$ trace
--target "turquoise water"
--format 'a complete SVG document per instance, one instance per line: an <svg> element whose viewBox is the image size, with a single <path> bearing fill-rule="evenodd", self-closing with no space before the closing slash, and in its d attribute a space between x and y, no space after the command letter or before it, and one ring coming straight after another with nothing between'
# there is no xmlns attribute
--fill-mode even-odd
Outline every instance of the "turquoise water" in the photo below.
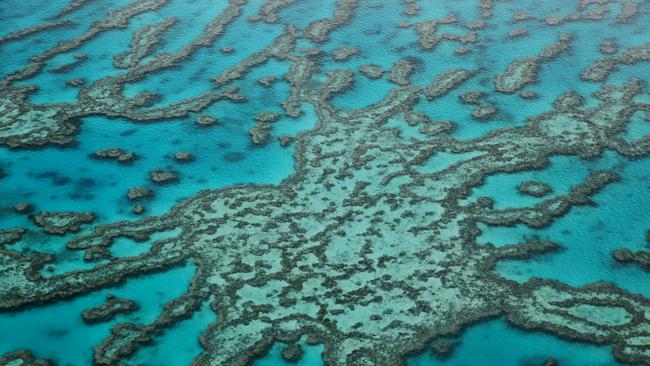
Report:
<svg viewBox="0 0 650 366"><path fill-rule="evenodd" d="M284 115L282 104L292 92L288 81L283 78L291 64L273 59L253 69L234 82L247 102L218 101L198 114L143 123L100 115L84 116L73 146L26 149L0 148L0 203L0 229L23 227L29 230L22 241L7 248L24 253L50 253L56 258L42 270L48 276L98 266L83 260L83 253L65 249L68 240L90 232L98 225L139 218L126 195L130 187L147 186L155 190L155 197L141 202L150 216L165 215L174 205L206 189L217 189L240 184L279 184L295 171L294 146L282 147L277 138L284 133L293 137L316 126L318 115L313 107L303 102L298 119ZM451 120L456 127L449 135L460 140L478 139L498 129L523 126L529 117L550 110L553 100L570 89L584 96L587 107L597 104L592 94L602 85L581 80L580 72L601 57L597 47L605 37L615 39L621 49L649 41L650 4L641 2L638 20L626 26L613 25L615 3L603 23L583 21L548 27L539 22L512 23L511 12L522 9L536 17L572 13L565 1L497 1L478 45L467 45L473 52L461 57L453 55L460 43L442 42L432 50L420 50L415 29L395 27L401 21L415 22L441 18L454 11L462 21L474 21L480 17L475 1L420 1L421 10L414 18L403 15L401 1L362 0L352 20L333 31L325 44L300 39L299 47L316 47L327 54L316 59L319 72L310 83L323 82L327 72L346 68L355 72L354 86L332 98L331 105L342 110L362 108L382 100L396 85L384 77L373 81L358 72L363 64L375 64L388 71L396 61L406 58L417 63L410 82L424 86L437 75L455 67L482 72L434 102L421 98L413 109L435 120ZM650 157L630 160L609 151L591 162L575 156L553 156L545 169L490 176L461 203L471 204L484 195L493 199L495 209L532 206L549 197L565 194L594 170L607 169L617 172L622 180L591 197L595 204L576 207L546 228L479 226L478 244L509 245L535 236L557 242L563 250L524 261L499 261L494 272L520 283L533 278L555 279L575 287L603 280L641 296L650 297L649 273L639 266L621 265L611 255L619 247L648 251L646 235L650 227ZM158 273L129 279L124 284L43 306L0 314L0 354L25 348L60 365L90 365L93 348L108 336L112 326L126 322L149 324L157 318L164 304L185 292L196 268L191 264ZM202 32L205 26L228 6L227 1L171 0L161 8L134 16L125 27L106 31L75 49L48 59L42 73L14 84L38 87L28 98L34 104L75 103L80 89L66 85L67 80L83 78L87 83L125 72L113 66L113 56L128 49L134 34L145 25L176 17L176 24L164 33L162 43L143 63L164 52L176 52ZM128 98L148 90L160 94L153 107L163 107L215 90L212 78L267 47L283 32L285 23L303 29L313 20L333 16L335 1L306 0L278 11L279 23L248 22L264 2L252 0L245 5L242 13L215 42L201 48L179 64L126 84L122 93ZM518 330L499 319L473 325L458 335L459 344L447 360L437 359L428 352L409 358L408 365L541 365L547 357L555 357L561 365L619 365L609 347L563 341L552 335ZM0 77L4 77L63 40L73 39L87 31L93 22L132 1L93 1L59 18L72 23L0 45ZM219 294L203 303L200 310L154 338L153 343L138 350L129 360L131 364L185 366L204 351L197 338L218 318L209 306ZM493 93L493 79L516 59L537 54L562 32L573 35L572 49L557 59L541 63L536 83L524 87L540 96L524 103L517 94ZM98 219L77 233L58 237L44 234L27 216L15 213L11 206L22 201L33 203L38 211L93 211ZM67 5L67 1L5 0L0 5L0 36L49 20ZM136 301L140 310L97 325L84 324L79 313L102 303L108 293ZM490 92L484 101L498 106L498 114L489 122L478 122L470 116L474 106L462 103L458 96L473 89ZM145 243L119 237L110 254L120 258L141 255L157 240L177 236L178 230L155 234ZM256 125L253 116L269 111L282 115L273 125L272 138L265 146L252 145L248 131ZM421 173L436 173L476 155L440 152L416 169ZM137 160L127 165L94 159L92 153L111 146L137 153ZM650 75L649 63L622 66L607 79L613 83ZM543 181L553 187L553 194L543 198L521 195L516 186L527 180ZM622 137L631 141L650 133L648 117L638 112ZM158 187L149 180L149 172L159 168L176 170L181 177L178 183ZM299 365L322 365L323 345L307 346L302 338L304 353ZM267 355L252 363L257 366L289 365L280 356L284 344L276 343ZM342 46L358 48L360 54L342 62L334 62L329 53ZM63 74L52 69L75 61L74 53L84 53L88 59ZM219 123L206 129L194 123L201 114L217 117ZM197 157L192 163L178 163L172 156L183 150ZM525 26L531 35L510 41L508 31ZM439 31L463 35L467 29L457 24L441 26ZM415 128L401 124L402 133L417 140L423 136ZM271 87L261 87L257 81L268 75L279 79ZM222 47L233 47L234 53L222 53Z"/></svg>
<svg viewBox="0 0 650 366"><path fill-rule="evenodd" d="M158 337L152 345L141 348L137 353L132 356L133 361L140 364L170 365L183 365L190 364L195 357L201 353L203 349L197 339L204 330L205 324L214 322L216 317L209 305L210 301L206 301L198 312L197 312L190 318L180 322L168 330L162 335ZM170 348L176 352L169 352Z"/></svg>
<svg viewBox="0 0 650 366"><path fill-rule="evenodd" d="M451 365L457 366L478 364L485 365L518 365L525 366L542 365L544 361L550 357L554 358L562 365L576 366L583 365L605 366L618 364L613 358L610 348L581 343L574 343L562 340L555 337L538 332L526 332L510 327L502 318L471 326L456 338L449 339L457 345L452 354L447 358L441 359L429 351L424 351L420 356L410 357L407 361L408 366ZM254 362L254 366L274 366L278 365L287 366L292 364L283 359L280 354L284 345L277 342L270 351L269 355ZM299 364L304 365L325 365L319 357L322 352L322 347L307 345L301 342L304 352Z"/></svg>
<svg viewBox="0 0 650 366"><path fill-rule="evenodd" d="M650 294L650 283L647 279L648 273L639 267L619 265L610 254L616 249L622 246L635 250L642 250L646 247L646 233L650 224L650 218L641 212L650 202L647 192L650 169L650 159L642 159L635 161L619 162L617 169L624 184L617 184L607 187L593 197L596 207L586 206L576 207L560 220L543 230L534 230L520 228L510 231L504 231L500 236L505 242L520 235L536 235L542 238L552 240L561 245L564 249L558 253L526 262L500 262L496 270L509 278L522 281L532 277L553 278L575 286L579 286L601 280L605 280L629 291L645 295ZM607 156L604 160L588 164L600 168L604 164L616 161L616 156ZM552 268L565 268L558 272Z"/></svg>
<svg viewBox="0 0 650 366"><path fill-rule="evenodd" d="M447 358L439 358L429 351L425 351L422 355L409 358L406 363L410 366L447 365L455 366L476 364L487 365L540 365L550 357L555 358L560 364L573 366L584 365L604 366L618 364L613 358L610 348L581 343L574 343L562 340L555 337L538 332L526 332L510 327L502 318L471 326L456 338L449 339L457 345L452 354ZM254 366L292 365L280 356L284 345L278 342L270 351L269 355L254 362ZM299 364L304 365L325 365L319 358L323 347L309 346L301 342L304 352Z"/></svg>
<svg viewBox="0 0 650 366"><path fill-rule="evenodd" d="M551 357L556 359L560 365L567 365L574 366L585 365L604 366L617 364L609 349L581 343L571 343L539 332L526 332L512 328L502 318L469 327L459 338L456 348L448 359L442 360L429 352L408 361L408 366L443 365L452 365L456 366L477 364L484 365L519 365L524 366L543 365L544 361Z"/></svg>
<svg viewBox="0 0 650 366"><path fill-rule="evenodd" d="M127 281L124 285L115 288L102 290L70 300L22 311L18 313L0 314L0 328L4 330L0 335L0 352L4 353L19 349L32 349L37 356L51 359L61 365L87 365L92 363L92 348L106 337L113 325L123 322L148 323L154 321L160 312L164 304L186 291L187 283L193 276L195 271L191 264L158 274L149 275ZM85 309L101 305L109 293L121 298L133 299L139 306L139 310L126 315L119 315L111 321L94 325L84 323L80 314ZM193 329L171 329L170 332L181 332L182 338L189 337L195 340L197 336ZM188 356L193 359L201 350L197 347L187 347ZM196 317L200 319L200 312Z"/></svg>

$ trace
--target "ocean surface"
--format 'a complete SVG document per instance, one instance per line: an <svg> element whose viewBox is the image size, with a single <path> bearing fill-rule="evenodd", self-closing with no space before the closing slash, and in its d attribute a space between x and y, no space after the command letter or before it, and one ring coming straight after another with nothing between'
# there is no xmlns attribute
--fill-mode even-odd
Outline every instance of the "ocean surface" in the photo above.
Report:
<svg viewBox="0 0 650 366"><path fill-rule="evenodd" d="M184 116L143 121L97 113L79 117L78 130L67 145L0 146L0 229L26 228L21 240L3 247L23 254L46 253L54 256L41 270L45 278L91 269L110 260L84 261L84 252L67 249L65 244L106 224L165 215L181 202L202 192L240 185L279 185L294 174L301 133L316 128L321 117L312 104L302 102L299 117L287 116L281 104L292 94L292 85L285 77L292 64L287 60L272 59L249 70L232 83L246 99L244 103L224 99ZM480 70L476 76L433 101L422 98L412 107L433 121L453 121L455 127L448 135L456 141L473 141L505 128L523 127L530 117L550 111L556 98L570 90L583 96L586 108L599 105L594 93L605 83L622 84L635 77L650 83L650 56L641 62L618 65L603 83L585 80L579 75L600 58L612 57L598 50L604 38L616 42L619 55L629 47L650 43L650 2L635 0L639 11L628 23L616 23L622 1L588 2L583 13L604 6L603 19L570 21L552 27L542 21L548 16L567 16L579 9L579 1L555 0L493 1L490 17L482 17L479 0L414 0L420 9L414 16L403 13L410 2L397 0L359 0L351 19L333 29L324 43L300 37L295 48L319 48L318 70L309 83L316 88L332 70L352 70L355 83L326 102L339 111L362 109L382 101L397 84L387 80L388 71L401 58L413 61L411 85L426 86L435 76L453 68ZM549 198L567 194L596 170L614 171L620 178L589 197L590 204L578 205L543 228L518 223L503 227L480 223L476 245L503 247L534 238L556 242L561 249L525 259L500 260L492 272L520 284L537 277L579 287L602 281L643 298L650 298L649 268L642 265L618 262L611 254L618 248L648 252L650 223L650 156L628 158L607 147L598 157L587 159L574 155L555 155L545 167L515 172L493 172L480 184L472 187L460 205L475 205L479 197L491 197L495 209L531 207ZM192 260L163 270L127 278L123 283L104 286L69 297L0 311L0 355L24 349L57 365L92 365L94 349L121 323L149 324L155 321L169 301L186 292L198 269ZM80 88L65 83L82 77L87 84L128 71L114 65L114 56L130 48L137 30L173 16L175 23L160 35L161 41L139 64L147 63L158 54L178 52L202 33L207 25L230 5L226 0L170 0L155 9L134 15L120 27L104 30L73 49L47 59L41 71L25 79L10 81L12 87L34 86L26 101L34 105L76 104ZM172 66L125 83L121 92L128 99L148 90L159 94L154 106L164 108L217 89L212 78L268 47L290 25L302 30L318 19L334 17L335 0L302 0L278 6L276 22L250 21L266 2L262 0L249 0L220 36ZM573 341L544 330L526 330L513 326L503 314L464 326L448 335L455 345L448 357L438 357L427 348L401 357L407 365L541 365L552 356L562 366L627 364L615 358L610 342ZM0 4L0 72L2 79L31 63L30 58L82 34L113 11L133 4L133 0L81 1L80 7L60 15L69 1L3 0ZM213 292L192 315L176 322L123 360L127 364L170 366L188 365L206 351L198 340L209 325L220 321L210 304L221 296ZM524 87L539 97L525 100L516 93L495 92L494 81L515 60L538 54L562 33L572 35L570 50L540 63L533 82ZM442 41L432 49L421 49L414 24L451 15L465 24L483 19L477 42ZM46 234L30 216L13 209L19 201L31 204L35 212L93 212L95 221L63 236ZM305 335L297 341L305 352L296 364L281 356L286 343L279 340L251 363L256 366L323 365L324 344L309 345ZM93 325L83 321L81 312L105 303L108 293L138 303L138 309ZM181 231L170 229L139 242L122 236L109 248L112 261L149 252L154 242L175 237ZM443 150L417 168L423 174L443 171L478 154ZM483 101L498 107L495 115L482 122L471 116L476 105L464 103L459 96L474 89L487 93ZM650 109L634 113L620 138L637 141L650 133ZM280 118L272 124L271 137L265 144L253 144L250 131L258 123L253 117L263 112L277 112ZM115 146L138 156L128 164L94 158L95 151ZM543 181L553 189L549 196L537 197L520 193L516 187L527 181ZM69 23L10 40L1 37L39 24L65 20ZM172 184L155 185L148 174L157 169L172 169L181 178ZM140 186L152 188L156 196L137 202L127 199L128 188ZM440 24L437 32L461 35L471 31L463 24ZM418 127L391 121L402 136L421 137ZM378 65L387 72L375 80L359 72L366 64ZM354 47L357 53L341 62L330 56L339 47ZM194 122L202 114L218 119L214 126L204 127ZM176 152L190 152L196 159L184 164L173 159ZM528 13L534 20L519 22L511 20L516 10ZM639 103L649 103L648 84L643 84ZM81 52L84 61L59 72L55 68L74 62ZM268 75L278 80L266 88L257 81ZM296 142L283 147L278 136L291 136ZM507 34L524 27L529 34L513 38ZM15 270L0 263L0 275L7 276ZM147 208L142 216L131 211L136 203ZM470 48L469 54L457 55L460 46ZM3 86L3 93L16 93Z"/></svg>

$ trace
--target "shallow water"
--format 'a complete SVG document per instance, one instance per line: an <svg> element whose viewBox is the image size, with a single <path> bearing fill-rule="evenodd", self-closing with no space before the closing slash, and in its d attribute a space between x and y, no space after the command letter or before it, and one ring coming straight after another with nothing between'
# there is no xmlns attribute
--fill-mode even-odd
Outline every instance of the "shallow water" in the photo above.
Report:
<svg viewBox="0 0 650 366"><path fill-rule="evenodd" d="M323 165L343 162L369 186L390 195L409 188L414 176L426 176L432 196L462 181L437 181L464 167L467 161L501 153L488 147L458 152L511 128L528 128L529 118L551 111L556 98L571 90L583 97L582 109L601 104L595 94L605 83L622 84L635 77L649 83L650 63L619 64L603 83L585 80L580 73L599 59L620 55L626 48L649 43L650 2L638 1L638 14L627 24L615 23L621 3L606 4L603 20L568 21L555 27L544 23L545 16L568 16L578 9L578 1L495 1L490 17L482 17L478 1L420 1L418 14L405 15L405 1L361 0L350 19L332 30L324 43L301 36L288 56L271 58L246 70L226 87L237 87L244 101L219 100L182 115L156 119L130 118L118 112L88 112L76 117L78 131L71 135L73 143L14 146L0 142L0 229L25 228L28 232L16 243L1 245L0 273L7 279L0 288L0 305L23 288L10 280L21 268L18 254L46 253L53 258L36 272L52 281L111 265L126 259L147 257L158 244L175 240L187 256L183 263L129 277L126 281L42 304L38 299L17 308L0 306L0 355L22 349L61 365L92 365L94 349L111 334L111 328L121 323L154 324L169 301L191 291L189 284L197 271L195 243L203 245L201 233L186 237L194 219L216 227L231 219L249 227L205 239L214 245L205 265L209 294L197 309L153 334L151 342L122 357L125 364L185 366L201 355L220 352L220 348L205 349L210 340L208 327L223 322L211 306L236 295L221 293L226 285L263 277L258 271L282 266L294 254L305 267L324 260L333 251L344 267L361 257L355 238L336 246L324 218L314 227L289 224L291 208L302 205L319 214L336 205L315 198L323 191L344 195L324 184L331 172L310 183L312 201L300 203L293 191L271 191L288 201L287 216L268 232L261 223L228 216L210 217L230 204L202 205L177 220L187 227L155 229L143 241L119 233L108 246L106 259L86 261L83 251L65 248L72 239L86 237L109 224L171 218L180 204L217 190L246 185L253 189L295 184L297 170L322 168L321 161L306 160L311 152L337 147L337 154L323 156ZM648 252L650 190L650 158L647 153L625 158L610 146L589 159L566 153L549 155L547 164L510 172L494 168L457 198L457 204L435 202L418 227L444 220L444 242L461 240L455 231L466 220L441 214L450 207L471 211L481 197L490 197L493 210L524 209L567 194L596 170L616 172L620 181L606 185L541 229L524 224L489 225L479 221L475 246L502 248L536 238L555 242L560 250L516 259L499 259L489 271L519 286L534 278L554 280L576 288L602 281L641 298L647 306L650 289L647 266L618 262L611 254L619 248ZM18 86L34 86L23 103L45 109L57 105L76 106L83 88L131 71L114 65L114 56L129 49L138 30L173 16L175 24L160 34L161 40L138 63L153 66L159 57L179 52L205 32L207 26L230 6L227 1L171 0L153 9L136 14L119 26L109 27L71 50L44 59L41 71L21 80L4 79L0 89L2 102L18 94ZM277 23L250 19L268 4L262 0L251 0L221 33L169 67L157 69L119 84L117 93L131 101L144 91L158 94L147 108L170 108L207 93L225 90L212 79L262 53L279 37L295 27L298 35L314 21L336 17L336 1L291 1L277 9ZM528 332L488 313L462 331L449 328L439 334L455 333L457 344L448 359L437 358L426 348L417 355L400 342L394 351L410 365L540 365L551 356L562 365L623 365L612 353L612 340L598 344L566 341L553 332ZM7 78L62 41L74 40L132 1L90 1L63 15L67 0L44 2L7 0L0 3L0 37L41 23L66 20L69 24L0 43L0 77ZM430 101L421 95L404 112L424 113L427 121L411 126L404 115L390 116L383 127L394 129L395 136L365 142L351 130L332 140L306 134L328 119L346 120L340 126L325 126L333 135L345 130L359 111L381 102L400 85L388 79L391 67L404 58L413 64L408 85L424 87L445 71L459 67L477 74ZM540 61L532 82L520 89L537 94L533 99L495 91L495 80L516 60L537 55L562 33L571 35L570 49L549 60ZM28 202L38 211L94 212L95 221L63 236L48 235L28 216L12 209L19 202ZM410 240L417 236L396 218L392 224L386 263L405 273L422 264L408 262ZM83 322L80 312L103 303L108 293L137 302L139 310L92 326ZM650 97L645 83L635 101L644 107L628 116L618 138L634 144L650 133ZM475 30L478 41L444 40L430 49L421 49L415 23L444 18L454 12L460 22L438 25L438 32L460 37ZM345 295L300 283L296 314L319 308L303 298L333 297L337 306ZM322 54L311 58L315 73L302 86L291 85L292 64L307 57L305 48L317 48ZM298 342L304 351L298 365L321 365L334 340L310 346L301 332ZM325 99L320 88L331 72L352 70L353 83ZM244 299L246 305L283 309L273 298L287 288L260 283L259 298ZM338 236L354 238L374 218L360 215L356 223L343 214L336 217ZM470 90L487 93L478 104L496 105L496 113L484 121L472 116L475 106L459 98ZM250 134L262 112L277 112L267 143L254 144ZM290 365L280 354L287 343L276 339L268 352L255 355L255 366ZM138 156L127 164L94 158L95 151L115 146ZM525 181L546 182L553 192L541 198L521 193L517 187ZM28 113L9 102L0 108L0 139L10 134L10 113ZM338 321L341 328L367 321L366 307L346 308L348 318ZM178 172L179 181L163 185L154 184L148 174L159 168ZM441 121L452 121L453 127L432 142L421 127ZM333 242L324 250L301 246L309 240L291 241L288 236L305 231L313 239ZM351 293L362 282L378 281L378 272L362 273L340 286ZM259 245L251 256L230 255L230 240L244 248L251 236ZM155 196L139 201L128 200L127 189L140 186L151 188ZM240 261L254 270L233 275L210 271ZM295 91L299 87L299 117L285 113L284 103ZM397 306L401 295L386 292L376 306L383 311ZM377 188L395 166L411 175ZM377 153L376 165L355 166L355 159L367 151ZM610 56L598 51L603 39L614 39L620 50ZM359 52L345 60L334 61L333 52L342 47L353 47ZM275 204L261 203L246 209L270 218ZM432 150L419 163L406 166L406 161L415 158L411 146ZM377 64L385 73L373 79L360 72L363 65ZM287 236L278 242L287 251L280 254L266 240L277 232ZM434 327L427 313L409 330ZM196 119L208 115L219 121L211 127L197 126ZM525 11L535 19L518 22L511 20L515 11ZM190 152L195 160L182 163L173 158L176 152ZM527 36L512 38L507 33L520 27L529 30ZM484 19L485 27L471 30L467 23ZM300 268L297 263L279 272L278 278ZM270 75L278 80L264 87L259 81ZM261 334L255 327L241 345ZM136 203L145 206L144 216L133 212ZM84 87L65 82L84 78ZM471 49L468 54L456 55L460 46ZM280 136L296 139L285 147ZM30 117L45 126L46 117ZM424 210L412 201L416 216ZM357 208L347 200L351 217ZM390 327L377 328L377 338ZM640 361L650 365L650 353ZM356 188L350 182L346 195ZM426 263L443 263L444 257ZM345 173L333 180L343 182ZM368 287L383 289L374 282Z"/></svg>

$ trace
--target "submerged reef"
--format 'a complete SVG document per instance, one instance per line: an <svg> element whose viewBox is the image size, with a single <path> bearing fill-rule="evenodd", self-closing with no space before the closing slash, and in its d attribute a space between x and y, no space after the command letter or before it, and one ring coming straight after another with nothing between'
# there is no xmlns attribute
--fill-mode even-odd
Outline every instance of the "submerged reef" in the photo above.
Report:
<svg viewBox="0 0 650 366"><path fill-rule="evenodd" d="M88 323L95 323L108 321L120 313L128 313L137 310L137 304L130 300L119 299L114 296L109 294L105 303L97 307L85 310L82 314L83 320Z"/></svg>
<svg viewBox="0 0 650 366"><path fill-rule="evenodd" d="M135 153L125 151L119 148L106 148L95 152L94 156L99 159L114 160L120 163L129 163L133 161L137 157Z"/></svg>
<svg viewBox="0 0 650 366"><path fill-rule="evenodd" d="M405 365L405 358L429 349L442 359L450 357L459 342L451 338L473 324L502 316L512 327L549 333L568 340L609 346L619 362L650 364L650 298L603 281L576 287L548 277L514 281L495 270L501 261L524 261L561 251L563 245L534 236L515 244L478 243L484 227L547 228L577 209L595 205L592 197L624 180L615 169L591 169L564 191L541 178L527 179L514 187L516 194L535 202L521 207L497 206L498 197L469 198L494 175L544 170L557 155L593 162L611 152L631 161L650 156L650 134L622 139L636 115L650 113L650 95L643 75L630 75L593 87L591 95L574 89L560 90L546 105L536 92L546 66L572 54L581 34L567 33L563 26L610 20L623 27L644 19L637 2L581 0L569 14L497 14L501 1L483 0L472 3L478 18L471 21L454 13L428 20L424 1L396 1L398 18L390 32L408 32L410 43L389 62L367 58L370 50L337 35L371 8L356 0L335 0L332 15L293 25L283 15L302 0L266 0L256 7L244 0L230 0L197 36L174 51L165 48L165 36L177 30L178 20L167 16L138 25L127 48L108 59L115 71L79 85L75 101L37 103L31 99L39 89L30 83L51 68L50 61L60 55L80 52L83 45L114 29L126 30L139 15L161 11L171 0L137 0L112 11L74 38L58 42L0 80L0 142L8 154L46 148L73 149L94 116L125 119L139 127L181 121L198 135L225 127L241 129L250 152L282 147L293 154L294 172L277 184L244 183L193 192L161 215L143 216L151 207L133 204L152 201L195 178L186 172L211 156L174 146L155 167L144 171L145 181L118 193L130 206L133 220L106 220L94 212L42 211L28 217L47 234L64 236L65 252L79 254L84 267L49 274L47 268L59 260L54 254L17 248L33 233L22 227L0 228L0 313L15 313L120 286L131 278L162 272L190 263L197 269L182 294L164 303L153 320L124 320L123 316L141 309L137 301L108 294L104 303L85 308L80 315L86 324L110 323L110 333L91 350L94 365L122 365L174 326L196 314L206 303L216 316L198 338L202 348L192 365L246 365L269 352L276 342L286 343L280 356L293 363L305 356L300 340L323 345L323 362L333 366ZM494 68L463 61L432 70L430 63L438 49L468 58L490 46L486 34L497 16L517 26L501 34L504 40L523 43L541 28L557 30L548 42ZM237 62L203 78L207 89L192 97L170 101L164 90L127 92L128 86L178 68L211 49L210 59L232 57ZM650 62L648 44L630 47L617 56L618 44L608 39L592 50L600 59L575 78L587 83L602 82L619 68ZM279 28L278 35L254 51L235 43L236 50L220 43L234 22ZM139 163L147 149L117 148L117 139L84 156L130 164L95 163L126 170ZM90 5L73 0L53 19L1 37L0 44L71 25L60 19ZM385 92L361 107L344 107L345 99L366 83L382 84ZM0 364L52 365L31 349L4 353ZM648 252L620 248L607 256L648 269ZM463 112L471 129L485 128L483 135L459 136L461 122L439 118L451 107ZM507 101L532 107L519 123L499 124L513 112ZM247 110L251 98L268 99L282 87L287 88L277 104ZM120 241L151 242L151 246L136 254L120 255ZM316 119L314 127L292 134L286 126L305 117ZM441 152L461 158L437 169L425 170ZM90 61L75 56L59 73L66 73ZM285 65L284 74L268 75L267 65ZM225 154L225 162L245 160L241 152ZM32 207L25 202L15 210L27 213ZM263 89L263 97L254 97L251 88ZM228 104L225 119L216 111ZM610 17L608 5L619 5ZM384 2L371 3L381 11Z"/></svg>
<svg viewBox="0 0 650 366"><path fill-rule="evenodd" d="M441 134L416 143L407 141L385 122L411 108L423 90L410 86L399 88L375 106L344 115L318 99L310 101L319 107L320 126L300 136L297 142L297 173L277 187L241 186L201 193L177 206L168 215L98 227L94 233L71 240L67 246L78 251L111 246L116 237L145 235L178 227L182 232L175 238L157 242L148 253L132 258L112 261L93 269L43 279L24 261L26 277L13 278L13 289L1 298L0 306L6 309L67 297L111 284L130 275L149 272L190 260L200 268L187 293L169 304L156 322L146 325L123 324L113 329L113 334L94 351L96 364L113 364L150 340L153 333L188 315L213 292L221 297L213 306L220 318L201 338L207 351L197 362L201 364L245 364L277 340L294 340L305 334L317 336L325 345L325 361L334 365L399 364L403 354L417 351L436 337L456 331L473 322L504 314L516 326L553 332L564 337L602 344L613 344L617 358L632 362L647 361L647 326L650 300L602 283L575 289L555 281L537 279L521 284L504 279L491 271L498 259L523 258L558 249L554 243L534 241L503 247L475 245L476 224L509 225L520 223L538 227L548 225L576 205L586 204L590 196L618 179L614 172L593 172L584 183L574 187L569 194L547 199L531 208L497 210L481 204L461 206L458 201L469 193L467 189L491 173L521 170L545 165L549 156L562 153L594 158L606 147L620 146L614 137L625 125L626 117L640 107L631 100L640 88L637 80L619 87L606 87L597 94L602 104L584 110L571 94L560 97L552 110L530 120L525 127L503 130L481 139L462 142ZM482 155L433 174L419 174L412 168L422 163L438 148L453 146L458 151L481 151Z"/></svg>
<svg viewBox="0 0 650 366"><path fill-rule="evenodd" d="M47 360L36 359L29 351L23 350L18 351L9 353L3 355L0 359L0 364L4 365L31 366L52 366L56 365L51 361Z"/></svg>
<svg viewBox="0 0 650 366"><path fill-rule="evenodd" d="M551 44L544 48L540 54L536 56L527 57L517 60L510 64L505 72L498 75L495 82L497 91L505 93L512 93L519 90L528 84L535 82L540 63L549 60L553 59L570 48L571 36L567 34L561 34L558 38L558 42Z"/></svg>
<svg viewBox="0 0 650 366"><path fill-rule="evenodd" d="M76 232L80 230L80 225L92 223L95 219L95 214L88 212L41 212L33 216L33 220L36 225L42 227L43 231L49 234L63 235L70 231L72 232Z"/></svg>

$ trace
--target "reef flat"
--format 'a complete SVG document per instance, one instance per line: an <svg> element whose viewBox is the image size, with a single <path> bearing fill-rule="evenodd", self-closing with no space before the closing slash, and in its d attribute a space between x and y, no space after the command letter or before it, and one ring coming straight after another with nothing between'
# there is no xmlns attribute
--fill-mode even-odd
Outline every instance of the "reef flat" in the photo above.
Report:
<svg viewBox="0 0 650 366"><path fill-rule="evenodd" d="M628 162L644 163L650 154L650 128L650 98L648 89L650 33L643 28L650 18L648 2L588 0L537 7L535 1L446 1L440 9L423 1L337 0L324 5L308 0L200 2L139 0L110 3L105 10L90 1L63 2L42 21L0 35L0 47L56 30L67 36L4 72L0 85L0 188L25 184L0 197L0 307L0 321L54 306L84 307L74 314L86 327L103 326L92 344L71 362L35 342L1 350L0 364L159 364L141 354L190 319L200 330L188 358L169 364L248 365L268 355L279 344L286 344L280 354L289 363L307 359L307 347L322 346L321 362L328 365L400 365L429 349L441 363L454 361L454 350L465 329L499 317L511 327L608 348L614 363L650 364L650 287L647 280L650 217L629 198L611 203L631 210L626 222L638 243L619 236L613 248L590 248L605 269L575 284L547 274L515 279L499 270L503 263L527 263L572 252L575 242L545 232L580 210L599 210L599 198L621 184L642 195L648 191L624 168ZM84 161L72 194L59 198L72 177L37 165L28 175L16 177L23 166L59 153ZM139 291L116 291L180 269L193 272L142 301ZM503 244L483 239L494 229L519 230L523 227L533 235L495 235L516 241ZM574 159L580 167L549 176L526 176L552 170L560 159ZM120 33L121 40L98 60L91 45L105 46L105 35ZM489 193L492 178L510 177L508 194ZM75 16L86 9L103 14L79 30ZM49 201L40 200L31 182L51 182ZM132 135L169 124L172 128L128 144ZM251 179L236 165L258 153ZM259 171L284 168L287 174L266 180ZM211 9L202 27L190 29L195 17ZM197 6L195 13L179 15L174 5L186 10ZM111 183L92 191L101 176ZM588 31L612 28L594 39ZM71 101L58 88L76 90ZM504 58L497 54L504 46L514 50ZM598 220L615 221L614 214L605 212ZM162 355L183 353L161 346ZM58 83L38 78L63 76ZM100 137L86 137L94 130L104 131ZM216 148L224 158L215 167ZM553 272L570 271L550 263ZM544 364L558 363L549 353ZM572 258L580 265L584 251ZM82 178L97 171L91 182Z"/></svg>

